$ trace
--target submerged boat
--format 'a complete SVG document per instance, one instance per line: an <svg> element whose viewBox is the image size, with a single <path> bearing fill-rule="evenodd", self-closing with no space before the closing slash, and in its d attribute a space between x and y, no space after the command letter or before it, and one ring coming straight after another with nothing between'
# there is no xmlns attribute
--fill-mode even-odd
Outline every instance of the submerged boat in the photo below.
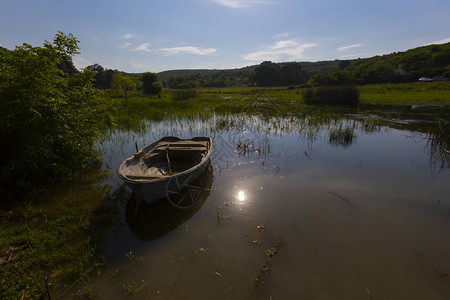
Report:
<svg viewBox="0 0 450 300"><path fill-rule="evenodd" d="M182 139L178 137L167 136L160 139L138 151L124 161L118 168L118 175L139 197L147 203L152 203L161 198L170 196L177 193L198 177L205 169L210 158L213 144L211 137L195 137L191 139Z"/></svg>

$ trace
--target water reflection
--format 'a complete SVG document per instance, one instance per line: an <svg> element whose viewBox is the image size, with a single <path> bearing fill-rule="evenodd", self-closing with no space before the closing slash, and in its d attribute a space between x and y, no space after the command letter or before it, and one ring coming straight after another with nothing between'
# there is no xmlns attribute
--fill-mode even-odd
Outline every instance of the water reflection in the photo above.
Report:
<svg viewBox="0 0 450 300"><path fill-rule="evenodd" d="M245 191L243 190L239 190L236 195L237 196L235 196L238 202L238 204L242 205L246 203L248 198L247 199L247 195Z"/></svg>
<svg viewBox="0 0 450 300"><path fill-rule="evenodd" d="M154 203L148 204L141 200L133 193L127 203L125 213L126 220L129 228L140 240L145 241L153 240L166 234L175 229L188 220L201 208L209 196L213 180L213 169L210 162L201 175L187 187L176 194L171 195L169 199L163 197ZM171 202L176 203L180 201L187 201L194 204L187 209L181 209L174 206Z"/></svg>
<svg viewBox="0 0 450 300"><path fill-rule="evenodd" d="M351 146L356 139L356 136L354 132L354 128L347 126L349 127L340 127L335 129L331 129L329 135L329 143L332 145L336 146L340 146L344 148Z"/></svg>

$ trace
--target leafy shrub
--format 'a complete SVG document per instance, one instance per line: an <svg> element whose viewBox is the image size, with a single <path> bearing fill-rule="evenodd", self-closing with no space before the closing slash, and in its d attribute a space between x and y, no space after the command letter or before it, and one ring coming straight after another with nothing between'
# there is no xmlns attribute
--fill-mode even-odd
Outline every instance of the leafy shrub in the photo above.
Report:
<svg viewBox="0 0 450 300"><path fill-rule="evenodd" d="M147 72L142 75L141 79L142 83L143 93L147 95L158 95L161 91L163 86L160 79L158 74L150 72Z"/></svg>
<svg viewBox="0 0 450 300"><path fill-rule="evenodd" d="M33 47L27 44L18 47L14 50L0 49L0 174L0 197L4 200L15 197L22 191L39 188L51 182L73 177L79 170L95 161L98 156L94 148L98 135L99 111L94 108L98 101L97 92L92 88L91 79L95 73L87 70L70 75L59 69L58 65L63 59L78 53L78 40L70 34L58 32L55 37L53 43L45 42L43 47Z"/></svg>
<svg viewBox="0 0 450 300"><path fill-rule="evenodd" d="M309 88L305 90L303 94L303 98L306 104L320 104L343 105L355 105L359 104L359 100L360 92L358 88L353 86L327 86L325 87L321 87Z"/></svg>

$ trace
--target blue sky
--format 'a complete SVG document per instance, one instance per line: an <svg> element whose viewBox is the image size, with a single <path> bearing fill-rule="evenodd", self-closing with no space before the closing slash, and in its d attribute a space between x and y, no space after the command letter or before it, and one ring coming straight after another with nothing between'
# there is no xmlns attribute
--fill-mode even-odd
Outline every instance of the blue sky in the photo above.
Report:
<svg viewBox="0 0 450 300"><path fill-rule="evenodd" d="M370 57L409 49L428 44L450 42L450 0L404 1L392 0L388 1L346 0L337 1L325 0L133 0L126 1L112 0L76 0L0 0L0 45L10 49L25 42L37 46L42 45L44 40L52 40L56 32L73 33L80 41L81 54L73 58L78 69L97 62L104 67L129 72L159 72L164 70L205 68L213 69L238 68L268 60L276 62L287 61L313 61Z"/></svg>

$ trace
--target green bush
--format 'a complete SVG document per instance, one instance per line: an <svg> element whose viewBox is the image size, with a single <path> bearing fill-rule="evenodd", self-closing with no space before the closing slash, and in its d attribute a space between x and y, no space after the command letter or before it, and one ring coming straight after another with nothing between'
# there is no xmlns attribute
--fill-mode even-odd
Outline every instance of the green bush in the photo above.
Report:
<svg viewBox="0 0 450 300"><path fill-rule="evenodd" d="M147 72L142 75L141 79L142 83L143 93L147 95L158 95L161 91L163 86L160 79L158 74L150 72Z"/></svg>
<svg viewBox="0 0 450 300"><path fill-rule="evenodd" d="M303 93L303 98L306 104L320 104L343 105L355 105L359 104L359 100L360 92L358 88L353 86L327 86L325 87L320 87L310 88L306 89Z"/></svg>
<svg viewBox="0 0 450 300"><path fill-rule="evenodd" d="M73 177L83 168L95 161L98 156L94 149L98 134L98 121L100 113L96 106L98 102L97 93L92 87L91 80L95 74L90 71L83 71L70 75L59 69L58 65L64 57L70 57L78 52L78 40L70 34L58 32L55 37L53 43L45 42L43 47L36 47L26 44L17 47L13 50L0 49L0 198L5 200L17 197L22 192L40 188L49 183Z"/></svg>

